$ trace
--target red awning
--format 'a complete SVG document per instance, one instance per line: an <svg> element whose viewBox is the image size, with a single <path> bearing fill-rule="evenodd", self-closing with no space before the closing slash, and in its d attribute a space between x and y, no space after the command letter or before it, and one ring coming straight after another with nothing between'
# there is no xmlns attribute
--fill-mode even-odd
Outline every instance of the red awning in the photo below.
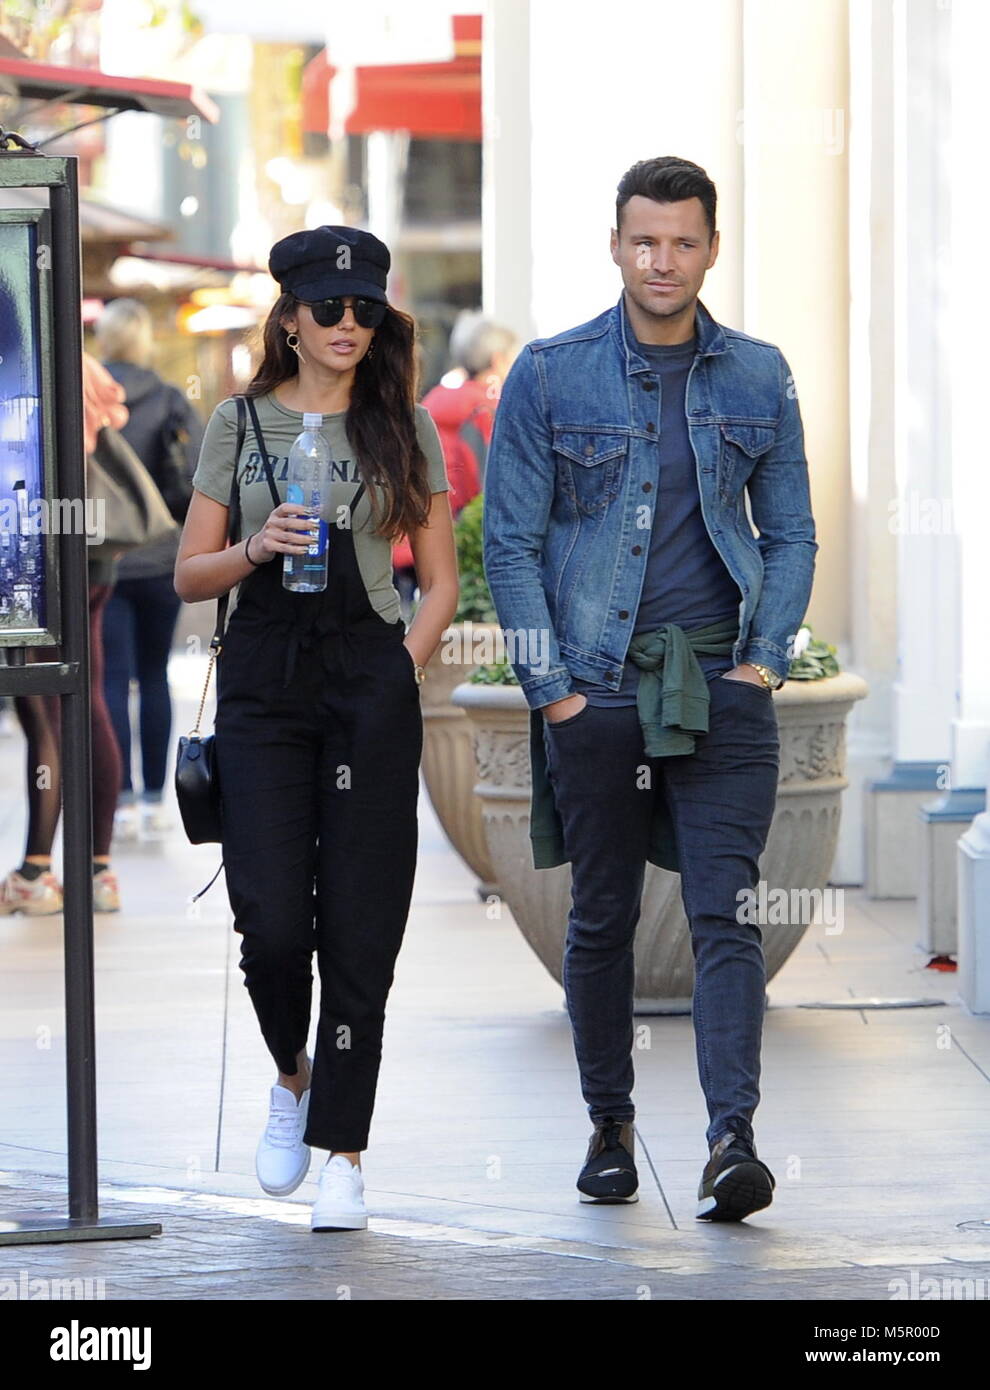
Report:
<svg viewBox="0 0 990 1390"><path fill-rule="evenodd" d="M218 123L220 110L206 93L187 84L106 74L96 69L60 66L0 56L0 89L24 99L34 99L147 112L170 118L198 115L212 123Z"/></svg>
<svg viewBox="0 0 990 1390"><path fill-rule="evenodd" d="M453 16L455 57L448 62L366 66L355 68L356 103L344 126L348 135L387 130L407 130L415 137L480 141L482 137L481 108L481 15ZM325 49L308 63L303 76L303 130L325 135L330 124L329 85L335 71Z"/></svg>

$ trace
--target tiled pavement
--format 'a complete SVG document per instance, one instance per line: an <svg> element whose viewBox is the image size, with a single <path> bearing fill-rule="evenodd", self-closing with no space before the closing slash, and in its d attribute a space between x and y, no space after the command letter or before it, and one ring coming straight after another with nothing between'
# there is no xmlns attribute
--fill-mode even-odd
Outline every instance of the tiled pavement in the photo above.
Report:
<svg viewBox="0 0 990 1390"><path fill-rule="evenodd" d="M936 1257L870 1264L867 1256L858 1261L765 1259L767 1226L720 1230L702 1257L691 1259L680 1243L658 1239L635 1248L622 1244L618 1226L599 1244L593 1231L574 1241L512 1234L511 1212L501 1218L505 1233L375 1215L368 1233L311 1234L308 1204L291 1199L235 1198L173 1189L106 1185L102 1214L161 1222L164 1235L146 1240L0 1248L0 1292L5 1280L77 1280L77 1294L93 1299L182 1300L645 1300L850 1300L887 1301L913 1288L932 1289L936 1280L944 1298L966 1297L964 1281L971 1281L976 1298L985 1298L990 1281L990 1258L974 1261L975 1248L948 1262ZM3 1210L52 1212L62 1201L64 1187L55 1179L7 1172L0 1183Z"/></svg>
<svg viewBox="0 0 990 1390"><path fill-rule="evenodd" d="M215 847L190 847L178 830L163 843L119 850L124 912L96 918L101 1210L162 1221L164 1235L152 1240L0 1248L0 1277L103 1278L107 1298L848 1299L884 1300L926 1278L974 1280L978 1298L990 1290L990 1193L984 1157L990 1141L990 1019L969 1017L955 998L954 976L931 973L915 948L914 903L873 902L847 889L842 933L813 927L770 988L756 1141L779 1180L774 1205L738 1227L712 1227L692 1217L706 1124L689 1018L654 1018L636 1059L641 1201L633 1207L593 1208L577 1203L573 1183L588 1137L561 995L510 920L489 920L471 875L447 844L423 792L420 809L421 849L412 913L391 999L378 1104L365 1166L371 1222L368 1233L312 1236L307 1225L319 1154L307 1182L290 1199L259 1199L252 1159L273 1073L242 980L221 877L192 915L186 902L218 866ZM0 921L0 1219L15 1208L64 1213L65 1136L60 918ZM873 997L934 997L937 1008L844 1011L806 1010L802 1002ZM0 827L4 872L22 850L23 808L17 795L4 798ZM188 724L195 692L197 662L176 658L177 730ZM22 776L22 743L13 733L0 739L0 774L9 788Z"/></svg>

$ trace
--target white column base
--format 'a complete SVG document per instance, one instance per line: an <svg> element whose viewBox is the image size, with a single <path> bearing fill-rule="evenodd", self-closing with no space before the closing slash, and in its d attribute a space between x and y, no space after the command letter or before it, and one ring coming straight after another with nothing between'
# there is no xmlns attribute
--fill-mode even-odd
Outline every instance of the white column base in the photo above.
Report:
<svg viewBox="0 0 990 1390"><path fill-rule="evenodd" d="M851 711L846 730L846 762L844 770L848 785L844 793L838 843L829 879L833 885L856 886L864 884L867 872L866 801L868 783L884 776L890 768L889 735L855 725L860 712L858 708Z"/></svg>
<svg viewBox="0 0 990 1390"><path fill-rule="evenodd" d="M937 794L940 763L895 763L886 774L867 783L864 794L866 865L865 888L869 898L904 900L917 898L919 886L919 867L922 851L919 812Z"/></svg>
<svg viewBox="0 0 990 1390"><path fill-rule="evenodd" d="M958 970L957 977L959 996L965 1007L973 1014L990 1014L990 812L977 816L970 827L957 843L958 937Z"/></svg>
<svg viewBox="0 0 990 1390"><path fill-rule="evenodd" d="M930 954L958 954L957 847L959 839L985 809L985 796L978 788L955 789L927 805L918 813L921 826L919 891L918 899L919 947Z"/></svg>

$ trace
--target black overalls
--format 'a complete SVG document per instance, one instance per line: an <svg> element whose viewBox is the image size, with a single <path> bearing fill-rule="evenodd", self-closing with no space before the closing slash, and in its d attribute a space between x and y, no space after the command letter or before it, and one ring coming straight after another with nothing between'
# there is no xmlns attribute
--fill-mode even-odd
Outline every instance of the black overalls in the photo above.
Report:
<svg viewBox="0 0 990 1390"><path fill-rule="evenodd" d="M412 896L418 844L417 802L423 731L419 691L401 617L390 624L372 608L359 570L349 521L365 488L360 483L343 523L330 515L328 588L321 594L295 594L282 587L282 555L261 565L243 581L219 659L216 749L222 797L224 865L235 930L242 934L241 968L267 1044L280 1072L293 1075L309 1034L313 949L317 950L321 997L305 1143L327 1150L357 1152L366 1149L380 1062L385 1006ZM268 466L268 483L275 507L281 501Z"/></svg>

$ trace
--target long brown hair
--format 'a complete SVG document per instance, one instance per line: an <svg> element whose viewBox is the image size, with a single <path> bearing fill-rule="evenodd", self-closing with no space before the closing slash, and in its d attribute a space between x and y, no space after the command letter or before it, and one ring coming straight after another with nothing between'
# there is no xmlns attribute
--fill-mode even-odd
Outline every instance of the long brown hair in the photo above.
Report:
<svg viewBox="0 0 990 1390"><path fill-rule="evenodd" d="M375 331L371 358L367 354L357 365L344 430L356 453L359 472L366 482L376 528L391 541L427 522L431 498L426 457L417 440L414 415L417 386L417 367L415 355L415 322L410 315L390 305L384 321ZM244 394L254 397L266 394L298 373L298 359L287 343L287 335L279 320L295 311L300 302L292 292L283 292L272 307L261 333L263 359ZM381 486L385 499L384 513L372 484Z"/></svg>

